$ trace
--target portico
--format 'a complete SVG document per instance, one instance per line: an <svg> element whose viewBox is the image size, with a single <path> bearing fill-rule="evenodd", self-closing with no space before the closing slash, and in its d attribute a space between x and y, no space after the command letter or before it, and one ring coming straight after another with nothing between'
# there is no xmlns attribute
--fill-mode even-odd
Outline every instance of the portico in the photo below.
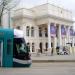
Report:
<svg viewBox="0 0 75 75"><path fill-rule="evenodd" d="M72 27L73 23L72 16L71 12L65 9L59 8L61 7L54 6L50 4L47 3L47 4L40 5L32 8L30 9L24 9L26 8L16 10L13 17L15 26L12 27L15 28L18 26L20 26L20 28L24 31L25 35L24 33L26 41L26 42L30 48L30 52L33 54L37 54L38 52L42 54L44 54L46 51L50 56L52 52L53 49L53 55L56 55L57 53L57 52L56 48L59 47L60 47L59 50L59 52L62 52L63 49L61 48L67 47L69 53L72 54L74 53L74 49L72 52L71 49L72 51L71 47L72 47L69 43L73 43L73 48L74 46L75 48L75 42L73 42L74 38L74 36L72 34ZM72 38L72 42L71 40Z"/></svg>

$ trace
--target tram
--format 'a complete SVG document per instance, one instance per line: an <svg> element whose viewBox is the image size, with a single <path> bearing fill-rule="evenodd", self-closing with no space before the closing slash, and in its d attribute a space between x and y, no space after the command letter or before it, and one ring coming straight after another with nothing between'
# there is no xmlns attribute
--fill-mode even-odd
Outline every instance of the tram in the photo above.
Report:
<svg viewBox="0 0 75 75"><path fill-rule="evenodd" d="M29 67L30 66L32 62L30 52L30 50L26 44L23 34L23 31L18 29L0 29L0 66L3 67Z"/></svg>
<svg viewBox="0 0 75 75"><path fill-rule="evenodd" d="M14 29L14 33L13 46L13 65L14 67L18 66L16 67L21 67L30 66L31 64L31 59L30 50L26 44L23 34L24 33L20 30L16 29Z"/></svg>

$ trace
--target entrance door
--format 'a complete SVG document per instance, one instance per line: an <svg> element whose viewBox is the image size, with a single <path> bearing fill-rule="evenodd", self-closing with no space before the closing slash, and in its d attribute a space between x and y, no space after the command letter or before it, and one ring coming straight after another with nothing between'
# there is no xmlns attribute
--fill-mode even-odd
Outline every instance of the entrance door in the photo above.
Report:
<svg viewBox="0 0 75 75"><path fill-rule="evenodd" d="M49 51L47 50L48 48L48 43L46 43L46 51Z"/></svg>
<svg viewBox="0 0 75 75"><path fill-rule="evenodd" d="M3 47L3 43L4 42L0 41L0 68L2 65L2 55Z"/></svg>
<svg viewBox="0 0 75 75"><path fill-rule="evenodd" d="M42 54L42 43L40 43L40 51Z"/></svg>

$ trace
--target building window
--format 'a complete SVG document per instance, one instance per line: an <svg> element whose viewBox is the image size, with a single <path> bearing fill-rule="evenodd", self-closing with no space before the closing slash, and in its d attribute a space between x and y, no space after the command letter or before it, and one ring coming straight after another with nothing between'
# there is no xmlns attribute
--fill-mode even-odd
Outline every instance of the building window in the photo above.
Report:
<svg viewBox="0 0 75 75"><path fill-rule="evenodd" d="M31 36L34 36L34 27L31 27Z"/></svg>
<svg viewBox="0 0 75 75"><path fill-rule="evenodd" d="M42 37L42 29L43 28L39 27L39 37Z"/></svg>
<svg viewBox="0 0 75 75"><path fill-rule="evenodd" d="M46 41L45 48L46 46L46 51L48 51L48 43Z"/></svg>
<svg viewBox="0 0 75 75"><path fill-rule="evenodd" d="M28 25L26 28L26 36L29 36L30 27Z"/></svg>
<svg viewBox="0 0 75 75"><path fill-rule="evenodd" d="M18 29L21 29L21 27L19 26L15 27Z"/></svg>
<svg viewBox="0 0 75 75"><path fill-rule="evenodd" d="M33 44L32 42L32 52L35 52L34 42Z"/></svg>
<svg viewBox="0 0 75 75"><path fill-rule="evenodd" d="M48 37L48 32L46 27L45 30L45 37Z"/></svg>
<svg viewBox="0 0 75 75"><path fill-rule="evenodd" d="M51 41L51 47L53 47L53 43Z"/></svg>
<svg viewBox="0 0 75 75"><path fill-rule="evenodd" d="M43 44L41 41L39 44L40 50L38 51L42 53L42 50Z"/></svg>
<svg viewBox="0 0 75 75"><path fill-rule="evenodd" d="M27 43L27 45L30 51L30 43Z"/></svg>

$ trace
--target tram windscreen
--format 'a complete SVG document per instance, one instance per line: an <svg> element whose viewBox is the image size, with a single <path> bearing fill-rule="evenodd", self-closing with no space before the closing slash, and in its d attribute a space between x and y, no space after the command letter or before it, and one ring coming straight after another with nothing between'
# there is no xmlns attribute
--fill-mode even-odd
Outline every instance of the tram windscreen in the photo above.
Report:
<svg viewBox="0 0 75 75"><path fill-rule="evenodd" d="M14 38L14 45L13 50L14 48L13 52L13 56L18 59L27 59L28 57L28 50L26 46L26 44L24 38Z"/></svg>

